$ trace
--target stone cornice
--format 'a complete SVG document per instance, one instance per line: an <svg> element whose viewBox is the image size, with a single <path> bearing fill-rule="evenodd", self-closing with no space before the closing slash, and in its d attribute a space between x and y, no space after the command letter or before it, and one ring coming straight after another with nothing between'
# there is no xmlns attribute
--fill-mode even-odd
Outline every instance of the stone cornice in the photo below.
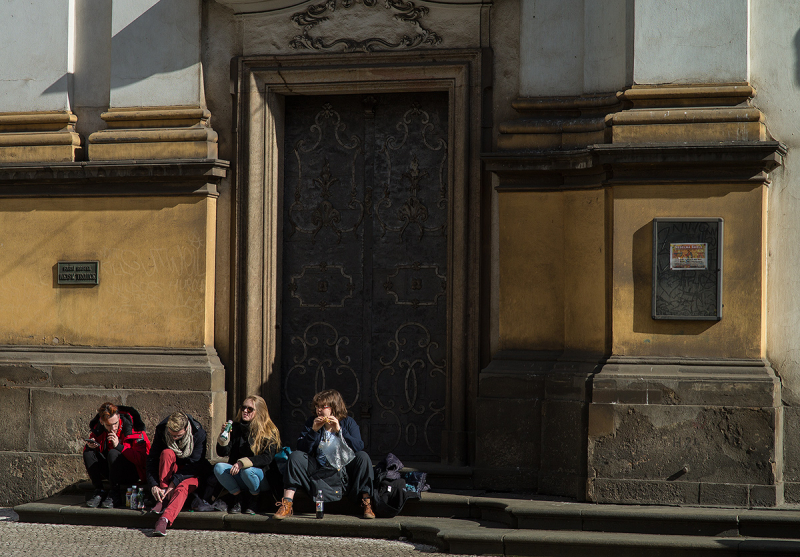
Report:
<svg viewBox="0 0 800 557"><path fill-rule="evenodd" d="M600 163L608 167L611 171L605 185L618 185L629 183L653 185L677 183L712 183L743 184L768 183L768 173L781 165L787 146L777 141L747 141L747 142L680 144L616 144L591 146L590 150Z"/></svg>
<svg viewBox="0 0 800 557"><path fill-rule="evenodd" d="M0 164L0 197L58 197L157 196L204 195L212 197L218 197L217 185L226 175L229 165L228 161L216 159L203 159L191 160L181 160L85 162L46 164Z"/></svg>
<svg viewBox="0 0 800 557"><path fill-rule="evenodd" d="M594 188L628 184L657 185L686 183L767 184L769 172L781 164L787 147L778 141L751 141L745 142L681 144L597 144L574 150L510 151L482 154L487 169L500 177L499 191L519 191L534 190L547 191Z"/></svg>
<svg viewBox="0 0 800 557"><path fill-rule="evenodd" d="M694 106L735 106L746 102L757 94L753 87L745 83L737 84L649 85L635 85L620 94L621 98L631 104L634 108Z"/></svg>

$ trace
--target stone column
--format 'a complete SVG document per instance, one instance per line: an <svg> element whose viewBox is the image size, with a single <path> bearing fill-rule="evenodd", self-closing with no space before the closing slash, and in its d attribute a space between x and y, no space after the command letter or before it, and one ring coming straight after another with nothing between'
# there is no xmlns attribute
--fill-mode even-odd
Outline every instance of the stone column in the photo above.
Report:
<svg viewBox="0 0 800 557"><path fill-rule="evenodd" d="M38 0L33 10L29 0L9 0L4 4L3 15L6 26L3 39L3 56L0 62L0 163L57 162L72 162L80 152L80 139L74 128L77 120L71 109L72 81L74 54L74 24L75 9L73 0Z"/></svg>
<svg viewBox="0 0 800 557"><path fill-rule="evenodd" d="M101 116L109 128L90 135L89 141L89 159L94 160L213 159L217 157L217 134L210 128L210 113L205 109L201 59L201 5L199 0L113 0L112 14L110 93L110 109Z"/></svg>

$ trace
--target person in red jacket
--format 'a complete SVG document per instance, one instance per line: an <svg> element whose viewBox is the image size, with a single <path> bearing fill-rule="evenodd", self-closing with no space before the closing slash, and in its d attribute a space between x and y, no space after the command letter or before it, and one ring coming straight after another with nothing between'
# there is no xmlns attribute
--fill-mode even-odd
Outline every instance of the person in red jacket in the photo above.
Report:
<svg viewBox="0 0 800 557"><path fill-rule="evenodd" d="M83 449L83 459L88 474L95 489L93 496L87 501L87 506L109 508L124 506L124 492L126 487L145 480L146 474L145 465L150 446L150 442L145 431L145 426L137 410L131 407L117 406L110 402L105 402L98 409L97 415L90 422L90 434ZM103 479L110 481L111 489L106 493L103 488Z"/></svg>

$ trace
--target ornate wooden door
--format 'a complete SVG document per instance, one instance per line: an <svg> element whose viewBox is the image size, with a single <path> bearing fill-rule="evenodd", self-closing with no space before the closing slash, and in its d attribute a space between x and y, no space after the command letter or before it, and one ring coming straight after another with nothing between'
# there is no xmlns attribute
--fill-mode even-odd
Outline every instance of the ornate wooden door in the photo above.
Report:
<svg viewBox="0 0 800 557"><path fill-rule="evenodd" d="M369 453L378 459L390 451L407 461L439 461L448 376L447 341L448 158L447 97L445 93L286 97L282 256L281 365L283 388L280 425L283 441L294 446L303 421L311 414L310 401L314 393L327 387L341 391L351 415L358 421Z"/></svg>

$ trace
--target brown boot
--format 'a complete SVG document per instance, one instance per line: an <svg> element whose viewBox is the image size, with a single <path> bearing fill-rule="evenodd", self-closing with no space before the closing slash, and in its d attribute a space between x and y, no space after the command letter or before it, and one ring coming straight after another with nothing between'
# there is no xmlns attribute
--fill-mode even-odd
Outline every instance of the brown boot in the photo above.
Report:
<svg viewBox="0 0 800 557"><path fill-rule="evenodd" d="M292 504L293 506L293 502L283 497L281 503L275 503L279 508L273 516L273 519L280 520L293 515Z"/></svg>
<svg viewBox="0 0 800 557"><path fill-rule="evenodd" d="M371 501L369 495L362 498L363 518L366 519L372 519L377 518L373 511L371 507Z"/></svg>

